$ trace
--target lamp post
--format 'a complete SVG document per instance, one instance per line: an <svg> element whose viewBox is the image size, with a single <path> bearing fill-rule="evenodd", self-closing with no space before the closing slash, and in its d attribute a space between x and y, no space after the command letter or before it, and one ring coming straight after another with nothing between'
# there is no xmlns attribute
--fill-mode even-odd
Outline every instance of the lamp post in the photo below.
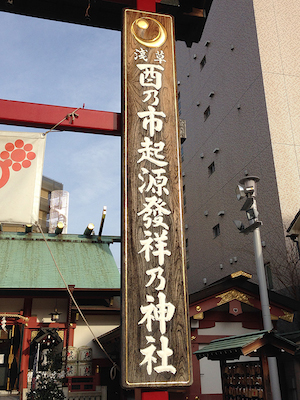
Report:
<svg viewBox="0 0 300 400"><path fill-rule="evenodd" d="M271 318L268 294L265 272L264 265L260 232L259 228L262 224L262 222L258 220L258 212L256 202L256 184L259 180L259 178L255 176L251 176L243 178L239 181L240 185L237 186L236 191L237 199L240 200L246 197L246 201L240 211L245 211L248 219L249 225L245 228L243 224L239 221L234 221L241 233L248 234L253 231L254 249L259 288L261 306L264 329L269 331L273 329ZM269 373L273 400L281 400L281 396L280 389L277 362L275 357L268 357Z"/></svg>

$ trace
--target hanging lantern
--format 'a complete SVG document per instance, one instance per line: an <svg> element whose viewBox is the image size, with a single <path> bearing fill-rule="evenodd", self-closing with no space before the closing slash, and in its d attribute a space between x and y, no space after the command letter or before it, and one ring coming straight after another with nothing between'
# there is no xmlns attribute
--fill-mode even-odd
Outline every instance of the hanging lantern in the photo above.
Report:
<svg viewBox="0 0 300 400"><path fill-rule="evenodd" d="M54 312L53 312L48 315L51 315L51 320L55 322L57 322L59 320L60 316L61 313L57 311L57 307L56 309L55 307Z"/></svg>

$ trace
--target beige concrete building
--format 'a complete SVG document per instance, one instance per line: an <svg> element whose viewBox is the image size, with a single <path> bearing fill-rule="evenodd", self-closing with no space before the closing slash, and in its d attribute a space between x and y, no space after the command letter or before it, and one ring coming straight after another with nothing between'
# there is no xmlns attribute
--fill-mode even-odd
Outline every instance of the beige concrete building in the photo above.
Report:
<svg viewBox="0 0 300 400"><path fill-rule="evenodd" d="M42 178L41 192L39 212L39 223L44 233L48 232L49 228L50 199L52 191L63 190L63 184L44 176ZM8 232L24 232L25 227L21 224L1 224L3 231ZM33 227L33 231L38 231L37 227Z"/></svg>
<svg viewBox="0 0 300 400"><path fill-rule="evenodd" d="M264 260L273 272L273 283L276 289L280 285L274 274L286 259L286 237L286 230L300 207L300 181L299 177L300 133L300 3L294 0L287 2L250 0L213 0L200 42L189 48L182 42L177 42L177 63L180 118L187 120L187 138L182 147L185 206L186 241L188 261L189 287L191 294L215 280L238 270L246 270L256 276L252 234L245 236L238 231L232 220L242 220L247 225L246 213L240 211L243 203L236 200L235 189L240 180L247 175L259 176L257 199L259 218L263 223L261 230Z"/></svg>

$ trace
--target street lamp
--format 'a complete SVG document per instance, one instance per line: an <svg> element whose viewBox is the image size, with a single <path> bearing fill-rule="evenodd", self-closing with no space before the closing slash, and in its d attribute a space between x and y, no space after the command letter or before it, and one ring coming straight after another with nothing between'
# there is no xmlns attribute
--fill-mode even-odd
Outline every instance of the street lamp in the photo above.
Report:
<svg viewBox="0 0 300 400"><path fill-rule="evenodd" d="M234 221L235 224L240 231L242 233L246 235L253 231L254 250L259 287L260 298L263 322L264 329L269 331L273 329L273 325L271 321L271 317L266 279L264 265L260 232L259 228L262 224L262 222L258 220L258 213L256 201L256 184L260 179L255 176L247 176L239 181L240 185L237 186L236 191L237 199L240 200L246 198L245 202L240 211L245 211L249 225L245 228L241 221ZM281 400L280 388L276 358L274 357L268 357L270 380L271 387L273 396L273 400Z"/></svg>

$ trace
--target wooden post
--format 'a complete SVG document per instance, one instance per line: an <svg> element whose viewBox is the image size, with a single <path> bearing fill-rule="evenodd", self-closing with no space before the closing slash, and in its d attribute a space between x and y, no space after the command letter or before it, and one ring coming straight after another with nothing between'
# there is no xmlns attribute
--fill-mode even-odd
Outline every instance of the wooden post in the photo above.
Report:
<svg viewBox="0 0 300 400"><path fill-rule="evenodd" d="M264 350L262 350L261 353L261 359L263 375L264 389L264 399L267 400L273 400L271 389L269 373L268 360Z"/></svg>
<svg viewBox="0 0 300 400"><path fill-rule="evenodd" d="M220 360L220 366L221 378L221 382L222 388L223 398L225 398L225 393L224 376L224 372L226 365L226 360Z"/></svg>
<svg viewBox="0 0 300 400"><path fill-rule="evenodd" d="M183 204L176 75L173 19L169 16L132 10L125 10L123 32L123 102L124 114L123 157L123 270L122 294L123 298L122 317L122 383L124 388L153 388L189 386L192 382L190 332L188 313L188 293L186 279L185 246L183 222Z"/></svg>
<svg viewBox="0 0 300 400"><path fill-rule="evenodd" d="M140 396L142 396L141 391L141 389L136 389L134 390L135 396L135 400L141 400L142 397Z"/></svg>

